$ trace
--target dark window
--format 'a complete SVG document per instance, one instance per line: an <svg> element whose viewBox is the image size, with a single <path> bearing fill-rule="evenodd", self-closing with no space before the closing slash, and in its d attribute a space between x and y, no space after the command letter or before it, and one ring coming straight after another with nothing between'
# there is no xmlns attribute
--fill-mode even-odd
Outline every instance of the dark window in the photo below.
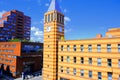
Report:
<svg viewBox="0 0 120 80"><path fill-rule="evenodd" d="M85 58L81 57L80 62L82 64L84 64L84 59Z"/></svg>
<svg viewBox="0 0 120 80"><path fill-rule="evenodd" d="M100 72L98 72L98 80L102 80L102 73Z"/></svg>
<svg viewBox="0 0 120 80"><path fill-rule="evenodd" d="M61 51L65 50L64 49L63 44L61 47Z"/></svg>
<svg viewBox="0 0 120 80"><path fill-rule="evenodd" d="M61 62L63 62L63 56L61 56Z"/></svg>
<svg viewBox="0 0 120 80"><path fill-rule="evenodd" d="M120 52L120 44L118 44L118 52Z"/></svg>
<svg viewBox="0 0 120 80"><path fill-rule="evenodd" d="M76 51L76 45L73 46L74 51Z"/></svg>
<svg viewBox="0 0 120 80"><path fill-rule="evenodd" d="M74 63L76 63L76 57L74 57Z"/></svg>
<svg viewBox="0 0 120 80"><path fill-rule="evenodd" d="M106 61L108 62L108 66L111 67L112 67L112 61L113 60L109 59Z"/></svg>

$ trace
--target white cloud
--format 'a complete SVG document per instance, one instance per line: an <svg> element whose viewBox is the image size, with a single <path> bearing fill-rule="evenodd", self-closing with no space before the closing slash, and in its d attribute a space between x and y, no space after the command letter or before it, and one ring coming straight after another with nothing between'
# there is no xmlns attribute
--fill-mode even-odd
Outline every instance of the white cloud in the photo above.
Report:
<svg viewBox="0 0 120 80"><path fill-rule="evenodd" d="M72 30L72 29L69 25L68 27L68 23L71 21L70 17L65 16L64 18L65 28L65 33L73 31Z"/></svg>
<svg viewBox="0 0 120 80"><path fill-rule="evenodd" d="M45 6L49 6L49 3L46 3Z"/></svg>
<svg viewBox="0 0 120 80"><path fill-rule="evenodd" d="M63 9L63 12L66 13L67 11L67 9Z"/></svg>
<svg viewBox="0 0 120 80"><path fill-rule="evenodd" d="M66 16L65 18L64 16L64 18L66 22L70 22L72 20L70 18Z"/></svg>
<svg viewBox="0 0 120 80"><path fill-rule="evenodd" d="M2 18L2 14L6 12L5 10L1 11L0 12L0 18Z"/></svg>
<svg viewBox="0 0 120 80"><path fill-rule="evenodd" d="M31 39L32 41L36 41L43 42L43 31L41 30L37 27L33 26L32 28L31 26Z"/></svg>
<svg viewBox="0 0 120 80"><path fill-rule="evenodd" d="M65 25L72 20L68 17L66 16L65 15L64 20Z"/></svg>

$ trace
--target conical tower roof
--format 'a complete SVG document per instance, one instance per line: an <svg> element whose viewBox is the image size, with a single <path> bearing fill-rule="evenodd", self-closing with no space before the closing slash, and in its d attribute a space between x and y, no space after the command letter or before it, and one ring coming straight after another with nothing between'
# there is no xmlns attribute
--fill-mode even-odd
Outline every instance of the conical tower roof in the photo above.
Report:
<svg viewBox="0 0 120 80"><path fill-rule="evenodd" d="M60 6L59 5L57 1L58 0L52 0L50 5L48 9L48 12L56 10L56 11L61 12Z"/></svg>

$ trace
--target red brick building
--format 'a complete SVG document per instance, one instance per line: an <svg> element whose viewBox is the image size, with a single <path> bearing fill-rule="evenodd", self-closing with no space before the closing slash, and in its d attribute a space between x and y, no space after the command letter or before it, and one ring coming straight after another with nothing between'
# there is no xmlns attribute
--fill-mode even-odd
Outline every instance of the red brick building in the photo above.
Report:
<svg viewBox="0 0 120 80"><path fill-rule="evenodd" d="M34 72L42 69L43 61L43 43L39 43L27 42L0 42L0 66L1 70L3 67L5 71L9 70L13 77L17 77L21 76L22 72Z"/></svg>

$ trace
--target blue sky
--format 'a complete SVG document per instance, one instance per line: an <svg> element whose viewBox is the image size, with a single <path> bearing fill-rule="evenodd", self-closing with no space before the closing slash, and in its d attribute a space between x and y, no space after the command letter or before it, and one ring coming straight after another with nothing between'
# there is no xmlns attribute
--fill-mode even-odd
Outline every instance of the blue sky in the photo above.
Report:
<svg viewBox="0 0 120 80"><path fill-rule="evenodd" d="M70 0L58 0L58 1L63 13L65 14L65 38L68 39L82 39L93 38L97 35L96 34L102 33L104 37L105 36L105 32L110 28L120 27L120 0L74 0L76 1ZM52 0L0 0L0 18L2 14L2 13L15 9L24 12L26 16L27 15L31 17L32 18L31 29L31 39L35 41L43 41L43 20L44 14L47 10L51 1Z"/></svg>

